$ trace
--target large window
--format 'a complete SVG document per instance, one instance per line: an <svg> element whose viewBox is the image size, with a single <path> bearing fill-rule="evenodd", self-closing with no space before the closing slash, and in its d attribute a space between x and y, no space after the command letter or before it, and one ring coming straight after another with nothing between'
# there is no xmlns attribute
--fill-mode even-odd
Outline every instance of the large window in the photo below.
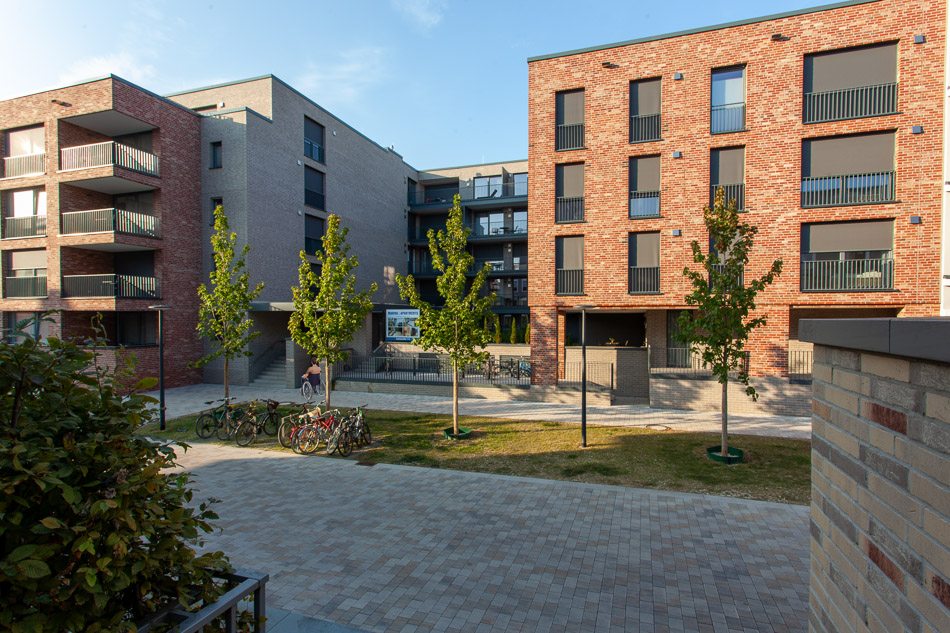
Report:
<svg viewBox="0 0 950 633"><path fill-rule="evenodd" d="M115 344L128 347L150 346L156 344L157 340L156 316L155 312L117 312L116 317L116 331Z"/></svg>
<svg viewBox="0 0 950 633"><path fill-rule="evenodd" d="M309 167L305 167L305 205L321 210L325 210L325 177L323 173Z"/></svg>
<svg viewBox="0 0 950 633"><path fill-rule="evenodd" d="M495 198L504 196L502 176L479 177L474 178L474 198Z"/></svg>
<svg viewBox="0 0 950 633"><path fill-rule="evenodd" d="M25 297L46 297L47 264L45 248L28 250L9 251L4 254L4 273L3 294L4 298Z"/></svg>
<svg viewBox="0 0 950 633"><path fill-rule="evenodd" d="M894 285L894 271L893 248L894 220L875 220L869 221L815 223L802 225L801 246L802 255L801 268L801 291L852 291L893 289Z"/></svg>
<svg viewBox="0 0 950 633"><path fill-rule="evenodd" d="M802 148L802 174L801 207L815 207L841 206L889 202L896 201L894 164L895 142L894 132L829 137L804 140Z"/></svg>
<svg viewBox="0 0 950 633"><path fill-rule="evenodd" d="M5 136L5 145L6 151L4 160L2 177L6 178L45 173L45 130L43 126L8 131Z"/></svg>
<svg viewBox="0 0 950 633"><path fill-rule="evenodd" d="M46 235L46 223L47 201L45 189L41 187L37 188L11 191L4 193L4 201L3 238L18 238Z"/></svg>
<svg viewBox="0 0 950 633"><path fill-rule="evenodd" d="M18 329L28 334L38 341L44 342L51 333L51 322L40 319L42 313L38 312L5 312L3 316L4 320L3 326L6 334L7 341L14 344L21 341L21 337L12 335L13 331ZM16 327L19 325L23 326L20 328Z"/></svg>
<svg viewBox="0 0 950 633"><path fill-rule="evenodd" d="M584 236L556 237L556 267L555 288L556 294L567 295L579 295L584 294Z"/></svg>
<svg viewBox="0 0 950 633"><path fill-rule="evenodd" d="M585 121L584 104L584 89L556 93L556 135L555 150L570 150L583 148L585 144L584 137L584 125Z"/></svg>
<svg viewBox="0 0 950 633"><path fill-rule="evenodd" d="M644 232L642 233L630 233L628 241L629 253L629 263L628 292L632 294L645 294L658 293L660 289L660 232Z"/></svg>
<svg viewBox="0 0 950 633"><path fill-rule="evenodd" d="M574 163L556 165L556 222L584 222L584 163Z"/></svg>
<svg viewBox="0 0 950 633"><path fill-rule="evenodd" d="M325 127L306 117L305 116L304 135L304 155L322 163L325 163Z"/></svg>
<svg viewBox="0 0 950 633"><path fill-rule="evenodd" d="M223 149L222 142L219 141L210 143L210 168L213 169L221 168L223 164Z"/></svg>
<svg viewBox="0 0 950 633"><path fill-rule="evenodd" d="M516 173L512 174L513 192L514 196L528 196L528 173Z"/></svg>
<svg viewBox="0 0 950 633"><path fill-rule="evenodd" d="M305 252L309 255L315 255L322 247L322 240L325 230L325 223L323 219L307 214L305 216Z"/></svg>
<svg viewBox="0 0 950 633"><path fill-rule="evenodd" d="M803 122L813 123L892 114L897 113L897 43L888 43L879 45L839 50L808 55L804 58L803 103Z"/></svg>
<svg viewBox="0 0 950 633"><path fill-rule="evenodd" d="M661 194L660 179L660 156L632 157L629 162L629 218L655 217L660 215L660 198Z"/></svg>
<svg viewBox="0 0 950 633"><path fill-rule="evenodd" d="M744 147L732 147L712 149L710 159L710 205L714 202L716 192L720 187L724 190L726 205L730 204L734 200L739 211L745 210L744 197Z"/></svg>
<svg viewBox="0 0 950 633"><path fill-rule="evenodd" d="M631 143L661 140L661 82L660 78L632 81L630 87L630 129L629 134Z"/></svg>
<svg viewBox="0 0 950 633"><path fill-rule="evenodd" d="M732 67L713 70L711 78L711 132L715 134L741 131L745 129L745 67Z"/></svg>

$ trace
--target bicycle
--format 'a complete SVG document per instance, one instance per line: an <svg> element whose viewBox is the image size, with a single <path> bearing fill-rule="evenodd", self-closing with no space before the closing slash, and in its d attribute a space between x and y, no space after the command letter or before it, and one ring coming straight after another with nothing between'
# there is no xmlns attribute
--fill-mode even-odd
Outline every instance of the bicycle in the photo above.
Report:
<svg viewBox="0 0 950 633"><path fill-rule="evenodd" d="M195 427L198 438L207 439L216 434L221 439L227 439L240 422L248 414L246 409L231 403L229 398L209 401L205 401L206 405L211 405L209 410L204 412L197 418ZM225 436L221 438L223 428ZM214 406L218 402L222 403Z"/></svg>
<svg viewBox="0 0 950 633"><path fill-rule="evenodd" d="M285 448L289 448L293 449L294 439L300 429L305 423L304 419L310 411L309 406L305 403L297 405L301 409L300 413L287 415L282 418L277 432L278 442Z"/></svg>
<svg viewBox="0 0 950 633"><path fill-rule="evenodd" d="M241 446L245 446L249 445L256 439L257 435L263 432L268 435L277 435L279 418L278 413L278 408L281 403L273 400L265 400L266 409L256 417L252 415L242 421L237 428L235 434L236 443ZM258 401L251 404L252 411Z"/></svg>
<svg viewBox="0 0 950 633"><path fill-rule="evenodd" d="M368 445L372 443L372 435L369 425L364 416L364 410L367 405L360 405L353 409L349 415L353 420L351 431L353 444L357 446L364 445Z"/></svg>

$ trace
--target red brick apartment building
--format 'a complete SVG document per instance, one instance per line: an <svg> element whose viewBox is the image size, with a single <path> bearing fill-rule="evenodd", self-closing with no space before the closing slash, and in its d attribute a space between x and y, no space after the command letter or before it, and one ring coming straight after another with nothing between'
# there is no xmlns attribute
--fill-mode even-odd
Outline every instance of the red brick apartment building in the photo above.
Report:
<svg viewBox="0 0 950 633"><path fill-rule="evenodd" d="M166 373L169 386L199 382L200 374L187 365L201 354L201 346L194 326L197 309L196 287L201 283L200 117L188 109L114 77L110 77L0 102L0 151L3 158L0 185L2 291L1 308L4 329L37 312L52 309L63 310L54 324L42 326L36 334L88 338L92 316L101 312L113 362L119 345L137 353L141 375L158 375L158 358L155 303L171 306L162 316L166 348Z"/></svg>
<svg viewBox="0 0 950 633"><path fill-rule="evenodd" d="M859 0L790 13L529 59L529 298L535 383L555 384L565 359L565 342L579 342L578 304L596 306L587 316L587 344L602 345L608 338L632 346L649 346L652 368L690 366L690 352L670 337L689 287L681 272L691 263L690 242L709 246L701 211L719 185L739 203L745 220L760 228L747 275L760 276L777 257L785 266L779 281L759 297L758 310L768 315L768 326L756 332L750 342L750 371L754 376L787 377L794 352L811 348L796 340L800 318L938 315L939 309L946 16L945 1Z"/></svg>

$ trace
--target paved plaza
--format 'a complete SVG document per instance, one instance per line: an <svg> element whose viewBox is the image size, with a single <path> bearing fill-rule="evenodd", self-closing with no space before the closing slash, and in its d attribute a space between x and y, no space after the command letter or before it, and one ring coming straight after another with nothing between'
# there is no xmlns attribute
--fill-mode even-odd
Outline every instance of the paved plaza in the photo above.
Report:
<svg viewBox="0 0 950 633"><path fill-rule="evenodd" d="M226 551L236 566L269 572L268 597L272 633L383 631L516 632L620 632L807 631L808 573L808 507L737 499L381 464L369 466L335 458L300 456L259 449L197 444L180 459L195 476L198 500L214 496L221 529L207 539L207 547Z"/></svg>

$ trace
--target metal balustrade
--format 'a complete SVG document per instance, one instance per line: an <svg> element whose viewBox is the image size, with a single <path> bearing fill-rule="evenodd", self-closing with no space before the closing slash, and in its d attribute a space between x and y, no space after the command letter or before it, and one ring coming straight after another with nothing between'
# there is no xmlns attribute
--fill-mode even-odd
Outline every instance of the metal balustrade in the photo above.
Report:
<svg viewBox="0 0 950 633"><path fill-rule="evenodd" d="M442 188L434 187L427 187L423 192L409 191L408 204L441 204L452 203L454 196L459 194L459 188L456 186Z"/></svg>
<svg viewBox="0 0 950 633"><path fill-rule="evenodd" d="M441 274L433 266L431 262L425 261L411 261L409 264L409 271L411 274L422 275L436 275Z"/></svg>
<svg viewBox="0 0 950 633"><path fill-rule="evenodd" d="M20 238L46 235L46 215L34 215L32 216L12 217L4 218L3 227L3 238L7 239L12 238Z"/></svg>
<svg viewBox="0 0 950 633"><path fill-rule="evenodd" d="M304 237L304 243L304 249L307 255L315 255L322 250L322 238Z"/></svg>
<svg viewBox="0 0 950 633"><path fill-rule="evenodd" d="M634 115L630 115L630 129L629 131L630 143L643 142L661 140L661 114Z"/></svg>
<svg viewBox="0 0 950 633"><path fill-rule="evenodd" d="M63 276L62 297L73 298L143 298L152 299L161 298L158 278L149 276L105 274L93 275Z"/></svg>
<svg viewBox="0 0 950 633"><path fill-rule="evenodd" d="M712 368L703 361L701 351L690 348L666 348L666 367L651 367L650 373L654 375L665 375L678 378L686 378L707 379L713 377ZM750 366L750 352L746 351L742 363L742 370L748 373ZM733 370L728 373L733 377L739 370Z"/></svg>
<svg viewBox="0 0 950 633"><path fill-rule="evenodd" d="M305 156L309 157L321 163L325 163L324 145L305 138L304 145L304 152Z"/></svg>
<svg viewBox="0 0 950 633"><path fill-rule="evenodd" d="M584 269L570 269L556 268L555 288L556 294L563 295L579 295L584 294Z"/></svg>
<svg viewBox="0 0 950 633"><path fill-rule="evenodd" d="M482 183L474 185L472 191L475 199L490 199L523 196L528 196L527 181L517 182L509 181L504 183L494 184Z"/></svg>
<svg viewBox="0 0 950 633"><path fill-rule="evenodd" d="M889 257L876 259L802 260L801 265L801 290L805 292L826 291L847 291L890 290L894 289L894 260Z"/></svg>
<svg viewBox="0 0 950 633"><path fill-rule="evenodd" d="M43 174L45 173L45 153L34 154L5 157L3 163L4 167L2 177L9 178Z"/></svg>
<svg viewBox="0 0 950 633"><path fill-rule="evenodd" d="M452 361L448 355L433 353L400 353L378 353L362 358L352 355L346 367L342 362L334 368L333 379L355 381L450 385L453 381ZM459 370L459 383L466 385L500 384L530 386L531 364L530 357L504 355L490 358L483 362L467 364Z"/></svg>
<svg viewBox="0 0 950 633"><path fill-rule="evenodd" d="M726 269L726 266L722 264L717 265L712 266L714 272L720 274L718 275L723 275ZM744 266L740 270L738 280L738 285L744 286ZM710 288L712 288L713 283L711 277L709 282Z"/></svg>
<svg viewBox="0 0 950 633"><path fill-rule="evenodd" d="M801 193L801 208L808 208L883 203L896 201L895 188L895 171L890 171L859 174L849 174L802 178Z"/></svg>
<svg viewBox="0 0 950 633"><path fill-rule="evenodd" d="M803 123L812 123L833 121L892 114L897 113L898 82L880 84L818 92L805 93L803 97Z"/></svg>
<svg viewBox="0 0 950 633"><path fill-rule="evenodd" d="M61 234L74 234L112 232L149 237L159 237L159 221L156 216L128 210L111 208L105 209L62 213Z"/></svg>
<svg viewBox="0 0 950 633"><path fill-rule="evenodd" d="M528 268L527 260L521 261L514 261L508 265L503 259L495 258L480 258L474 260L474 263L469 272L473 274L481 270L487 263L489 266L489 274L498 273L527 272Z"/></svg>
<svg viewBox="0 0 950 633"><path fill-rule="evenodd" d="M628 291L631 294L652 294L660 292L660 267L645 267L629 266Z"/></svg>
<svg viewBox="0 0 950 633"><path fill-rule="evenodd" d="M197 611L187 611L175 600L171 605L137 624L136 633L146 633L171 630L177 633L200 633L206 630L221 630L236 631L239 614L244 610L253 614L254 622L252 626L254 633L264 633L267 618L266 603L266 585L270 575L252 571L244 570L239 573L215 573L215 576L225 581L226 592L215 601L205 605Z"/></svg>
<svg viewBox="0 0 950 633"><path fill-rule="evenodd" d="M742 131L745 129L746 116L746 106L744 102L736 103L717 105L711 106L711 116L710 120L711 130L712 134Z"/></svg>
<svg viewBox="0 0 950 633"><path fill-rule="evenodd" d="M472 222L468 226L471 232L468 238L472 239L506 236L514 236L527 235L527 226L523 223L517 223L513 226L506 226L504 220L496 220L498 221L478 222Z"/></svg>
<svg viewBox="0 0 950 633"><path fill-rule="evenodd" d="M571 222L584 222L584 204L585 198L581 196L579 197L560 197L556 198L555 210L556 214L556 222L570 223Z"/></svg>
<svg viewBox="0 0 950 633"><path fill-rule="evenodd" d="M739 212L745 210L744 197L744 183L736 183L734 184L715 184L710 186L710 207L714 204L717 191L720 187L724 189L724 198L727 206L732 200L736 200L736 207Z"/></svg>
<svg viewBox="0 0 950 633"><path fill-rule="evenodd" d="M153 176L159 176L159 158L154 154L118 143L111 141L94 144L60 149L60 170L65 171L93 168L107 166L117 166Z"/></svg>
<svg viewBox="0 0 950 633"><path fill-rule="evenodd" d="M790 350L788 353L788 377L790 382L797 383L807 383L812 381L813 361L813 352L808 350Z"/></svg>
<svg viewBox="0 0 950 633"><path fill-rule="evenodd" d="M660 215L660 191L630 191L629 218L655 217Z"/></svg>
<svg viewBox="0 0 950 633"><path fill-rule="evenodd" d="M20 298L47 297L47 276L30 276L28 277L5 277L3 287L3 298Z"/></svg>
<svg viewBox="0 0 950 633"><path fill-rule="evenodd" d="M556 126L556 133L555 150L561 150L582 149L585 145L585 126L582 122L578 124L562 124Z"/></svg>

